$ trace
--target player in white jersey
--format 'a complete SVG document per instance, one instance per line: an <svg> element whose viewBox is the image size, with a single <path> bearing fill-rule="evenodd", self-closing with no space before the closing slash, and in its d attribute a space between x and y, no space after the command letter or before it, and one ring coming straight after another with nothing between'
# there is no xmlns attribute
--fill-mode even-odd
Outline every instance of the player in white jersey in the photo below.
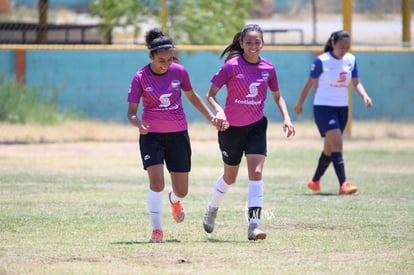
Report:
<svg viewBox="0 0 414 275"><path fill-rule="evenodd" d="M172 191L168 194L174 220L181 223L184 219L184 209L181 202L188 192L189 172L191 168L191 148L187 128L187 121L182 105L181 95L183 90L189 100L204 117L215 125L215 117L197 93L193 91L187 71L182 65L174 63L173 41L170 37L164 36L159 29L152 29L146 35L146 40L150 53L151 63L138 70L131 82L128 94L128 118L131 124L139 129L139 140L141 156L144 168L148 174L149 181L148 206L152 227L152 235L149 241L159 243L163 241L162 218L162 196L164 188L164 162L171 175ZM137 113L139 104L142 99L143 108L142 117L138 117Z"/></svg>
<svg viewBox="0 0 414 275"><path fill-rule="evenodd" d="M320 180L331 162L332 162L339 182L339 195L352 194L357 192L358 188L347 181L345 171L345 166L343 158L343 143L342 134L347 122L348 116L348 86L351 81L356 91L362 98L367 107L371 107L373 105L371 100L360 81L355 56L349 53L350 43L350 34L344 30L340 30L332 33L325 46L324 53L317 57L312 64L310 75L294 108L294 112L299 115L302 111L302 106L308 94L312 87L316 86L316 90L313 103L314 107L314 118L321 136L325 138L323 151L320 156L316 170L313 177L308 183L308 188L315 192L320 192Z"/></svg>
<svg viewBox="0 0 414 275"><path fill-rule="evenodd" d="M212 84L206 99L217 112L218 139L224 165L224 174L218 178L210 201L207 208L203 221L204 230L210 234L214 228L214 224L218 209L224 196L230 187L236 180L241 160L244 153L247 163L249 180L248 193L248 206L249 216L248 239L252 240L265 239L267 234L258 228L263 201L263 183L262 174L266 153L266 140L267 120L264 114L264 104L269 89L271 90L273 98L283 117L283 126L287 133L287 137L293 136L295 132L284 100L280 93L275 68L271 62L259 56L263 45L263 33L259 25L253 24L244 27L242 31L236 34L232 43L224 51L221 56L227 55L225 63L211 80ZM227 92L225 108L221 107L215 96L223 85L226 85Z"/></svg>

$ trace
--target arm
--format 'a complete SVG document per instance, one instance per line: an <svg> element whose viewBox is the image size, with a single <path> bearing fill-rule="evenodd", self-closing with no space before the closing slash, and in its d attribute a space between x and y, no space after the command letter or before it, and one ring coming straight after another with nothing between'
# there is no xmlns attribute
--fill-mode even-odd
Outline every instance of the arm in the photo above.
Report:
<svg viewBox="0 0 414 275"><path fill-rule="evenodd" d="M185 92L185 94L194 107L209 121L215 126L215 118L213 114L201 98L197 93L192 90L190 91Z"/></svg>
<svg viewBox="0 0 414 275"><path fill-rule="evenodd" d="M352 82L355 89L358 94L362 97L365 104L368 108L372 107L373 105L371 98L368 95L358 77L354 77L356 78L352 78Z"/></svg>
<svg viewBox="0 0 414 275"><path fill-rule="evenodd" d="M206 96L206 98L209 103L216 112L217 112L216 117L216 126L217 130L222 131L226 130L229 126L229 124L226 118L226 116L223 109L218 102L215 96L219 90L218 86L212 85L211 86Z"/></svg>
<svg viewBox="0 0 414 275"><path fill-rule="evenodd" d="M139 128L139 130L140 134L144 135L148 133L148 131L149 125L139 120L138 116L137 118L138 104L136 103L129 103L128 108L127 116L130 123L134 126Z"/></svg>
<svg viewBox="0 0 414 275"><path fill-rule="evenodd" d="M298 115L302 113L302 106L306 99L309 93L311 88L316 85L317 81L317 79L310 77L309 77L306 83L303 88L300 96L297 103L294 107L294 112Z"/></svg>
<svg viewBox="0 0 414 275"><path fill-rule="evenodd" d="M278 107L281 113L284 120L283 124L283 128L286 133L287 129L287 137L294 136L295 134L295 130L290 118L285 101L282 96L281 96L279 91L273 91L272 93L274 100Z"/></svg>

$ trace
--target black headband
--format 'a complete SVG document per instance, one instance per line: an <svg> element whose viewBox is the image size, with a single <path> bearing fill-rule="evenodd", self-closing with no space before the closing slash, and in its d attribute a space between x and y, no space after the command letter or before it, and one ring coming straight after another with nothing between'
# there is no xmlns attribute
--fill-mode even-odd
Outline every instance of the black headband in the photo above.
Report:
<svg viewBox="0 0 414 275"><path fill-rule="evenodd" d="M165 45L161 45L153 47L149 49L151 53L152 52L155 51L159 49L166 49L173 48L173 45L171 44L163 44Z"/></svg>

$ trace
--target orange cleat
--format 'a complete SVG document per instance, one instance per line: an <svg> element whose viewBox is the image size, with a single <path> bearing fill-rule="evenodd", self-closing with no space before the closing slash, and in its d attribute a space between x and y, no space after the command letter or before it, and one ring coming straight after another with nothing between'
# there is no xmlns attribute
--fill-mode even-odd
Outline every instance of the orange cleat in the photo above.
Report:
<svg viewBox="0 0 414 275"><path fill-rule="evenodd" d="M149 241L151 243L162 243L163 241L163 231L157 229L152 231L152 235Z"/></svg>
<svg viewBox="0 0 414 275"><path fill-rule="evenodd" d="M169 194L169 198L172 211L172 214L174 219L177 223L181 223L184 220L185 216L184 209L182 205L181 201L175 202L177 203L172 203L170 198L171 194L171 191Z"/></svg>
<svg viewBox="0 0 414 275"><path fill-rule="evenodd" d="M357 187L352 185L351 182L345 181L341 186L339 190L339 195L347 195L352 194L356 192L357 192L358 188Z"/></svg>
<svg viewBox="0 0 414 275"><path fill-rule="evenodd" d="M320 191L320 182L318 181L314 181L310 180L308 183L308 185L307 185L310 190L311 190L315 193L319 193Z"/></svg>

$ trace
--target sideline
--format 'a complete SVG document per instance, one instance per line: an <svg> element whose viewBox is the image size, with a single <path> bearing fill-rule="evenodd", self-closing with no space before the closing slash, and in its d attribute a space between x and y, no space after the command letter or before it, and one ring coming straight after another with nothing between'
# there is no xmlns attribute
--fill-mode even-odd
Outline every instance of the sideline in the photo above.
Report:
<svg viewBox="0 0 414 275"><path fill-rule="evenodd" d="M143 45L63 45L57 44L49 45L27 44L0 44L0 50L42 50L83 51L93 50L94 51L148 51L147 47ZM409 53L414 53L414 48L397 46L354 46L352 48L352 52L380 52ZM279 46L265 45L262 51L289 51L293 52L302 51L306 51L321 52L321 45L311 46ZM222 51L225 47L225 45L175 45L176 50L181 51Z"/></svg>

